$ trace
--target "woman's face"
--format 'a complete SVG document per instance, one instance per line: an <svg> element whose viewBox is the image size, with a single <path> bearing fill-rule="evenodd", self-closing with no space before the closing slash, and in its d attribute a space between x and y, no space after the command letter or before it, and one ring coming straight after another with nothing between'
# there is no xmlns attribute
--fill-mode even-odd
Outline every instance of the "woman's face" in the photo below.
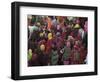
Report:
<svg viewBox="0 0 100 82"><path fill-rule="evenodd" d="M57 25L57 30L61 29L60 28L60 25Z"/></svg>
<svg viewBox="0 0 100 82"><path fill-rule="evenodd" d="M67 47L70 47L70 42L69 41L66 43Z"/></svg>

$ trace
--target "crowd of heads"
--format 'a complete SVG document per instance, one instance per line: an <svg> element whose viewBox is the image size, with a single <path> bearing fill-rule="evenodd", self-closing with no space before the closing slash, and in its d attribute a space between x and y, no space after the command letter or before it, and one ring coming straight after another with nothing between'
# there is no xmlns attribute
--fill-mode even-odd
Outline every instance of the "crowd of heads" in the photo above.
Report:
<svg viewBox="0 0 100 82"><path fill-rule="evenodd" d="M65 65L82 64L86 64L87 62L87 43L88 22L88 18L86 17L82 17L64 16L49 16L33 15L29 15L27 16L28 24L28 66L36 66L59 65Z"/></svg>

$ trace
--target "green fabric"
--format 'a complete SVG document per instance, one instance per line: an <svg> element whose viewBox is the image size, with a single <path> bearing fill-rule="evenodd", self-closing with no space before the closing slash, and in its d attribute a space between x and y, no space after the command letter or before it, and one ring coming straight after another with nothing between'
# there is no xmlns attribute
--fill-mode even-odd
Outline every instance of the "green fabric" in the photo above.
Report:
<svg viewBox="0 0 100 82"><path fill-rule="evenodd" d="M28 51L28 60L31 60L32 58L32 53Z"/></svg>
<svg viewBox="0 0 100 82"><path fill-rule="evenodd" d="M77 52L76 51L74 55L75 59L75 60L79 60L80 58L80 54Z"/></svg>
<svg viewBox="0 0 100 82"><path fill-rule="evenodd" d="M58 56L57 51L53 51L52 49L51 56L51 63L52 65L56 65L58 61Z"/></svg>
<svg viewBox="0 0 100 82"><path fill-rule="evenodd" d="M33 17L32 19L32 23L35 23L36 21L36 17Z"/></svg>
<svg viewBox="0 0 100 82"><path fill-rule="evenodd" d="M33 26L33 30L38 30L38 27L37 26Z"/></svg>
<svg viewBox="0 0 100 82"><path fill-rule="evenodd" d="M64 47L64 51L63 58L65 60L69 57L71 53L71 49L70 48Z"/></svg>

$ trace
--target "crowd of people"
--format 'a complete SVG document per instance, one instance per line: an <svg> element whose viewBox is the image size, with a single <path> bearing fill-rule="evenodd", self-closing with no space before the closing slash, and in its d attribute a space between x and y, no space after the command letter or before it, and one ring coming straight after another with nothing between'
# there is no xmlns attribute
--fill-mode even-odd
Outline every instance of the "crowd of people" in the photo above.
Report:
<svg viewBox="0 0 100 82"><path fill-rule="evenodd" d="M88 26L88 18L86 17L82 17L64 16L49 16L33 15L29 15L27 16L28 24L28 58L28 66L40 66L63 65L69 65L82 64L86 64L87 62L87 47L88 49L87 43L88 45L87 41L88 31L87 32Z"/></svg>

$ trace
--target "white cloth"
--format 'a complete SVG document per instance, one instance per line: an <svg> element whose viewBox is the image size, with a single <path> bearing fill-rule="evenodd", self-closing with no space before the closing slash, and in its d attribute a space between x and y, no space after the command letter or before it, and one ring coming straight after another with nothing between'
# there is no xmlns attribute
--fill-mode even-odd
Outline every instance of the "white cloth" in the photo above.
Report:
<svg viewBox="0 0 100 82"><path fill-rule="evenodd" d="M84 36L84 31L81 27L79 30L79 35L80 33L82 40Z"/></svg>

